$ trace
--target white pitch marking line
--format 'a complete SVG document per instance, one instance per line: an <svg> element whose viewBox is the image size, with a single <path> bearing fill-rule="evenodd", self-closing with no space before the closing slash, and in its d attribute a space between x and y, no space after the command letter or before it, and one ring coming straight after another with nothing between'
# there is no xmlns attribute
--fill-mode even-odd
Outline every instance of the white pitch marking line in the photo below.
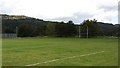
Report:
<svg viewBox="0 0 120 68"><path fill-rule="evenodd" d="M26 65L24 66L33 66L41 64L46 63L54 62L59 60L70 59L80 57L92 55L105 52L106 51L100 51L102 52L98 52L86 54L78 56L67 57L65 58L52 60L39 63L32 64Z"/></svg>

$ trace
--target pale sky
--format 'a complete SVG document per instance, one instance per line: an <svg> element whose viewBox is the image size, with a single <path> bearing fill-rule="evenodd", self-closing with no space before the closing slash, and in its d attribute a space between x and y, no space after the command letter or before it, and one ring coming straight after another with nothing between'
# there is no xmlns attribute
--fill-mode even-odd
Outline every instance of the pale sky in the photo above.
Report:
<svg viewBox="0 0 120 68"><path fill-rule="evenodd" d="M118 1L120 0L0 0L0 14L18 15L23 15L37 18L45 20L55 21L59 21L59 22L63 21L66 22L70 20L71 20L76 24L78 24L82 22L86 19L95 19L101 22L117 24L118 22Z"/></svg>

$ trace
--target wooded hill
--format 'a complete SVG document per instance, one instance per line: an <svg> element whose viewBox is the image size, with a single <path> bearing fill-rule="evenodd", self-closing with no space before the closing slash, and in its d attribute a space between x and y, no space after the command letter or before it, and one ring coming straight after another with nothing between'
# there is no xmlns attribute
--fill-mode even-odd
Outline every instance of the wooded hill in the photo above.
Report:
<svg viewBox="0 0 120 68"><path fill-rule="evenodd" d="M27 37L42 36L51 36L66 37L79 36L80 33L78 32L81 31L81 37L86 37L87 26L88 28L89 37L102 36L118 36L120 31L120 25L118 24L115 25L108 23L97 22L97 20L86 20L82 22L80 26L80 30L79 29L79 25L75 24L71 20L65 23L66 22L58 22L48 21L44 21L44 20L31 17L29 17L22 15L11 15L1 14L2 16L2 33L14 33L18 32L18 36L21 37Z"/></svg>

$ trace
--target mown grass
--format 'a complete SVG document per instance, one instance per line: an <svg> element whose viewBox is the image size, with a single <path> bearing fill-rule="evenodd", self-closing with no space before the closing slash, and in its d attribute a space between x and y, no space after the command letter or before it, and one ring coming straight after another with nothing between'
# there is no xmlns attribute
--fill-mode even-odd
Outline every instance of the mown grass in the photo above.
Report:
<svg viewBox="0 0 120 68"><path fill-rule="evenodd" d="M69 59L59 60L54 62L44 63L36 65L37 66L117 66L118 64L118 40L113 38L106 38L102 39L98 38L85 39L83 38L16 38L14 39L3 39L3 44L2 49L3 53L2 57L3 55L2 65L5 66L23 66L31 64L39 63L48 61L56 59L61 59L67 57L78 56L82 55L96 52L105 51L105 52L97 54L82 57L78 57Z"/></svg>

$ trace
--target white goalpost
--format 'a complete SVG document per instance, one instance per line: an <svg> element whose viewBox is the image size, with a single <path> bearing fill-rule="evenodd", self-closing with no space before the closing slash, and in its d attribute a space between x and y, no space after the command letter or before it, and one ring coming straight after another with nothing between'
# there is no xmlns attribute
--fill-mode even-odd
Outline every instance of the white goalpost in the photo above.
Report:
<svg viewBox="0 0 120 68"><path fill-rule="evenodd" d="M87 25L86 29L86 33L81 33L80 25L79 24L78 33L78 37L81 38L82 36L80 35L85 35L88 39L89 37L89 27Z"/></svg>

